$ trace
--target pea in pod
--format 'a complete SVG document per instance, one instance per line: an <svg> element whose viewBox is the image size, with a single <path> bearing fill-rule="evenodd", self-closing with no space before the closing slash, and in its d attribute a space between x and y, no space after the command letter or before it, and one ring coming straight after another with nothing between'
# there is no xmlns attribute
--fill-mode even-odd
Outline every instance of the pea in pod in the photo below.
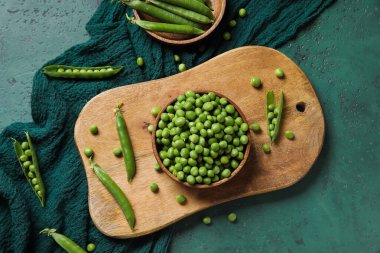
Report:
<svg viewBox="0 0 380 253"><path fill-rule="evenodd" d="M148 4L142 1L136 0L121 0L120 2L138 11L140 11L158 19L164 22L173 24L186 25L192 26L197 28L201 28L202 27L198 24L192 21L186 19L173 13L167 11L150 4Z"/></svg>
<svg viewBox="0 0 380 253"><path fill-rule="evenodd" d="M154 22L142 20L136 20L133 18L129 18L127 15L127 18L131 23L136 24L142 28L146 30L159 32L163 32L179 34L186 34L199 35L204 33L204 31L200 29L187 25L182 25Z"/></svg>
<svg viewBox="0 0 380 253"><path fill-rule="evenodd" d="M128 199L124 193L120 188L108 174L98 165L93 162L92 158L90 158L90 163L94 172L103 184L112 195L121 208L130 227L133 231L135 224L135 217L133 209Z"/></svg>
<svg viewBox="0 0 380 253"><path fill-rule="evenodd" d="M185 9L193 11L206 16L211 19L214 19L213 13L212 12L209 7L208 7L203 3L198 2L200 1L188 0L159 0L163 2L164 2L178 6L185 8Z"/></svg>
<svg viewBox="0 0 380 253"><path fill-rule="evenodd" d="M275 107L275 99L274 92L270 90L267 94L266 105L267 126L268 134L272 143L275 141L278 135L281 121L282 113L284 102L284 95L282 91L281 90L279 101L279 103L277 107Z"/></svg>
<svg viewBox="0 0 380 253"><path fill-rule="evenodd" d="M25 133L27 141L22 144L19 143L16 139L12 139L15 152L20 165L23 172L32 189L40 202L43 208L45 204L45 189L44 185L39 169L37 155L30 136L28 132Z"/></svg>
<svg viewBox="0 0 380 253"><path fill-rule="evenodd" d="M150 0L148 1L158 7L173 13L190 20L201 24L209 24L213 22L213 20L203 15L196 12L185 9L184 8L173 5L163 2L155 0Z"/></svg>
<svg viewBox="0 0 380 253"><path fill-rule="evenodd" d="M136 165L135 158L131 141L128 132L125 120L122 113L120 109L123 105L122 103L115 108L116 114L116 127L118 134L123 154L123 156L126 168L128 181L131 182L136 172Z"/></svg>
<svg viewBox="0 0 380 253"><path fill-rule="evenodd" d="M77 244L69 238L62 234L56 232L56 229L55 229L46 228L41 231L40 230L40 234L46 233L47 235L52 237L56 243L60 245L66 252L71 253L86 253L86 251L84 250Z"/></svg>
<svg viewBox="0 0 380 253"><path fill-rule="evenodd" d="M110 66L92 67L80 67L61 65L50 65L43 68L44 74L50 77L58 78L77 79L100 79L107 78L113 76L117 74L124 68L123 66L117 67Z"/></svg>

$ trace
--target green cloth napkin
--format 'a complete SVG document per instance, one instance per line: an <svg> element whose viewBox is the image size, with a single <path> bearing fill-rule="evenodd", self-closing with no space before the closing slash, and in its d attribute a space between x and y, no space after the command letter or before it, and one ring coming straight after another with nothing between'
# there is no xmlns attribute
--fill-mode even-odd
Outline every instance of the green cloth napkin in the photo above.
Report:
<svg viewBox="0 0 380 253"><path fill-rule="evenodd" d="M68 236L84 248L89 241L97 245L97 252L165 252L168 247L172 229L168 228L156 233L136 239L120 240L109 238L101 234L94 226L89 215L87 200L87 179L73 139L74 125L78 115L86 102L96 95L106 90L123 85L169 76L177 73L177 67L173 59L173 53L179 53L188 69L230 49L246 45L265 45L271 47L277 47L292 38L300 28L309 22L334 0L229 0L224 19L208 40L203 42L205 50L201 52L198 45L188 48L174 48L163 45L152 39L139 27L128 23L125 19L126 8L118 4L111 4L109 0L104 0L86 26L91 37L87 42L74 46L45 65L60 64L82 66L125 65L125 70L117 76L108 80L85 81L50 79L45 76L40 69L34 76L31 102L33 123L15 123L5 129L0 135L0 252L63 252L51 239L37 233L45 227L55 228ZM27 183L16 159L10 138L24 139L24 131L29 131L38 151L39 162L47 193L46 207L42 208L38 200ZM139 55L145 59L145 68L139 68L134 62ZM223 32L229 30L232 34L232 40L227 42L222 39ZM237 17L239 8L245 8L249 14L244 18ZM230 29L227 22L231 19L236 19L238 23L237 27Z"/></svg>

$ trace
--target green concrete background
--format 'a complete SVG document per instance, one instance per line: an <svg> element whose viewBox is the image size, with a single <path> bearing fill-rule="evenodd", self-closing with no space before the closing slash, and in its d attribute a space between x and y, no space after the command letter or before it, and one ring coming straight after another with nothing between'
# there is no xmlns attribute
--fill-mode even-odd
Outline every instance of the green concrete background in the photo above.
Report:
<svg viewBox="0 0 380 253"><path fill-rule="evenodd" d="M299 183L289 189L234 201L202 212L175 224L175 233L171 246L171 252L364 252L380 252L380 156L377 150L380 144L380 51L378 46L380 42L380 0L343 0L335 3L316 20L300 32L298 37L279 49L299 64L314 85L323 107L326 121L326 134L325 145L319 158L309 174ZM32 0L18 0L12 1L0 0L0 131L7 125L16 121L31 121L30 110L30 97L33 73L46 61L53 58L72 45L85 41L89 37L83 27L97 7L99 1L87 0L74 1ZM234 224L227 223L226 216L231 210L238 214L238 222ZM203 215L213 216L212 226L205 226L200 221Z"/></svg>

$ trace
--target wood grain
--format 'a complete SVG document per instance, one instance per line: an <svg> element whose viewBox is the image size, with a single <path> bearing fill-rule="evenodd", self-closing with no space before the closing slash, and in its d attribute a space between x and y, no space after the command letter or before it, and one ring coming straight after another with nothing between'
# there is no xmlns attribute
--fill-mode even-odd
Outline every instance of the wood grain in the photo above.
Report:
<svg viewBox="0 0 380 253"><path fill-rule="evenodd" d="M83 161L88 181L89 195L89 210L95 225L105 235L118 238L127 238L141 236L158 230L203 209L235 199L285 188L294 184L305 176L321 151L325 130L323 113L317 97L310 82L298 66L287 57L276 50L264 47L251 46L235 49L214 58L194 68L171 77L112 89L98 95L88 102L78 117L75 128L75 140ZM149 111L156 105L164 106L175 97L189 89L215 91L226 95L238 105L245 115L249 123L259 122L264 131L260 134L251 134L252 147L250 156L242 170L233 179L218 187L207 189L193 189L175 182L164 173L156 173L152 167L156 162L153 154L150 134L146 131L147 124L155 122ZM87 145L95 150L95 161L102 166L119 185L129 198L134 208L137 220L135 231L131 231L118 205L94 174L89 165L88 160L81 152ZM124 103L124 112L136 157L137 173L131 185L127 181L126 172L123 160L112 155L112 148L120 146L115 126L114 106L120 102ZM281 89L285 95L285 104L281 132L269 155L263 153L261 148L264 143L269 143L269 138L266 132L265 103L266 93L273 89L277 98ZM252 76L260 76L263 82L263 88L258 90L251 87L249 81ZM175 196L180 193L185 194L189 201L183 207L176 202ZM283 68L286 76L283 80L276 78L273 70L278 67ZM98 124L100 135L92 136L87 128L92 124ZM286 139L282 133L286 130L293 130L296 137L291 141ZM159 193L155 194L149 190L149 185L155 181L160 187ZM305 103L305 112L299 112L296 108L297 103Z"/></svg>
<svg viewBox="0 0 380 253"><path fill-rule="evenodd" d="M206 27L206 32L203 34L195 37L192 35L157 32L149 31L145 30L149 35L161 42L168 44L182 46L192 44L198 42L207 37L214 31L221 21L225 12L226 6L227 5L226 0L210 0L211 5L213 9L214 21L211 26ZM134 13L136 20L146 20L151 21L162 22L155 18L141 12L134 10Z"/></svg>

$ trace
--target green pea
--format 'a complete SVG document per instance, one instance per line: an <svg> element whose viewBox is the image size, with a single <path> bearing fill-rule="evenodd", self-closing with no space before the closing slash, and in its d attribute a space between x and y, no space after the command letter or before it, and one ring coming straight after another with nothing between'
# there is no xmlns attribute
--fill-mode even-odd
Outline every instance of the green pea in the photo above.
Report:
<svg viewBox="0 0 380 253"><path fill-rule="evenodd" d="M204 103L202 108L204 109L202 110L208 111L212 111L214 108L213 104L210 102L205 102L207 103Z"/></svg>
<svg viewBox="0 0 380 253"><path fill-rule="evenodd" d="M181 61L181 57L179 55L175 54L174 56L174 60L177 64L178 63Z"/></svg>
<svg viewBox="0 0 380 253"><path fill-rule="evenodd" d="M250 128L251 128L253 132L257 133L261 132L261 128L259 124L257 123L255 123L251 125Z"/></svg>
<svg viewBox="0 0 380 253"><path fill-rule="evenodd" d="M195 120L195 119L197 116L195 112L193 111L187 111L186 114L186 119L191 120Z"/></svg>
<svg viewBox="0 0 380 253"><path fill-rule="evenodd" d="M186 123L186 119L183 117L179 117L175 120L174 124L179 127L181 127L185 125Z"/></svg>
<svg viewBox="0 0 380 253"><path fill-rule="evenodd" d="M151 133L153 132L153 129L154 127L151 123L147 128L148 132Z"/></svg>
<svg viewBox="0 0 380 253"><path fill-rule="evenodd" d="M86 70L87 73L91 73L95 72L91 69Z"/></svg>
<svg viewBox="0 0 380 253"><path fill-rule="evenodd" d="M221 173L222 178L226 178L230 177L231 173L231 170L229 169L224 169Z"/></svg>
<svg viewBox="0 0 380 253"><path fill-rule="evenodd" d="M232 28L236 27L237 23L236 20L232 19L234 20L230 20L228 24L230 28Z"/></svg>
<svg viewBox="0 0 380 253"><path fill-rule="evenodd" d="M25 150L29 148L29 143L27 142L22 142L21 146L23 150Z"/></svg>
<svg viewBox="0 0 380 253"><path fill-rule="evenodd" d="M186 182L192 185L196 184L195 183L195 177L192 175L188 175L186 178Z"/></svg>
<svg viewBox="0 0 380 253"><path fill-rule="evenodd" d="M163 161L163 165L166 167L168 167L171 163L171 162L169 158L165 158Z"/></svg>
<svg viewBox="0 0 380 253"><path fill-rule="evenodd" d="M89 129L90 133L94 135L98 134L98 128L95 124L91 124L93 125L90 125Z"/></svg>
<svg viewBox="0 0 380 253"><path fill-rule="evenodd" d="M275 73L276 77L280 78L280 79L284 78L285 75L283 70L281 68L277 68L276 70L275 68Z"/></svg>
<svg viewBox="0 0 380 253"><path fill-rule="evenodd" d="M277 116L279 113L279 108L275 108L274 110L274 114Z"/></svg>
<svg viewBox="0 0 380 253"><path fill-rule="evenodd" d="M236 221L237 219L237 217L235 213L230 213L228 216L228 221L232 222L232 223Z"/></svg>
<svg viewBox="0 0 380 253"><path fill-rule="evenodd" d="M183 168L183 172L187 174L189 174L191 169L191 167L190 166L186 166Z"/></svg>
<svg viewBox="0 0 380 253"><path fill-rule="evenodd" d="M203 179L203 183L207 185L210 185L212 180L210 179L212 178L206 177L204 178Z"/></svg>
<svg viewBox="0 0 380 253"><path fill-rule="evenodd" d="M191 168L190 173L191 175L195 177L199 175L199 171L197 167L195 167L195 166Z"/></svg>
<svg viewBox="0 0 380 253"><path fill-rule="evenodd" d="M215 176L214 171L212 170L208 170L207 172L207 176L211 178Z"/></svg>
<svg viewBox="0 0 380 253"><path fill-rule="evenodd" d="M241 161L242 159L243 161L244 155L242 152L239 152L237 159Z"/></svg>
<svg viewBox="0 0 380 253"><path fill-rule="evenodd" d="M272 120L272 124L276 125L278 121L278 119L277 118L273 118Z"/></svg>
<svg viewBox="0 0 380 253"><path fill-rule="evenodd" d="M274 111L275 107L274 104L269 104L268 107L269 112L270 111Z"/></svg>
<svg viewBox="0 0 380 253"><path fill-rule="evenodd" d="M251 85L255 88L260 88L262 85L261 79L258 77L252 77L250 81Z"/></svg>
<svg viewBox="0 0 380 253"><path fill-rule="evenodd" d="M271 124L268 126L269 130L274 130L275 129L275 125L273 124Z"/></svg>
<svg viewBox="0 0 380 253"><path fill-rule="evenodd" d="M31 163L30 161L26 161L24 162L23 163L23 168L28 169L30 167Z"/></svg>
<svg viewBox="0 0 380 253"><path fill-rule="evenodd" d="M264 153L269 154L271 151L270 145L266 144L263 144L262 150L263 148Z"/></svg>
<svg viewBox="0 0 380 253"><path fill-rule="evenodd" d="M226 112L230 114L232 114L236 111L235 110L234 106L230 104L231 105L227 105L225 108Z"/></svg>
<svg viewBox="0 0 380 253"><path fill-rule="evenodd" d="M94 153L92 148L88 147L87 146L84 150L84 154L89 158L93 156L93 152Z"/></svg>
<svg viewBox="0 0 380 253"><path fill-rule="evenodd" d="M72 69L66 69L65 72L68 73L72 73L73 72Z"/></svg>
<svg viewBox="0 0 380 253"><path fill-rule="evenodd" d="M196 181L196 182L200 184L203 183L203 177L199 175L198 176L197 175L195 179Z"/></svg>
<svg viewBox="0 0 380 253"><path fill-rule="evenodd" d="M31 181L33 185L36 185L38 182L38 180L35 176Z"/></svg>
<svg viewBox="0 0 380 253"><path fill-rule="evenodd" d="M274 113L273 112L269 112L267 115L267 117L270 121L271 120L274 118Z"/></svg>
<svg viewBox="0 0 380 253"><path fill-rule="evenodd" d="M161 172L162 170L159 164L157 162L154 166L154 168L157 172Z"/></svg>
<svg viewBox="0 0 380 253"><path fill-rule="evenodd" d="M39 191L40 189L40 187L37 183L35 186L34 184L34 189L35 191Z"/></svg>
<svg viewBox="0 0 380 253"><path fill-rule="evenodd" d="M246 9L242 8L238 10L240 11L238 13L240 17L244 17L248 14L247 13Z"/></svg>
<svg viewBox="0 0 380 253"><path fill-rule="evenodd" d="M285 137L290 140L293 140L295 136L293 132L291 131L285 131Z"/></svg>
<svg viewBox="0 0 380 253"><path fill-rule="evenodd" d="M35 172L35 164L34 166L33 164L29 166L29 171L34 172Z"/></svg>
<svg viewBox="0 0 380 253"><path fill-rule="evenodd" d="M203 218L202 221L205 225L210 225L212 221L210 217L208 216L207 216Z"/></svg>
<svg viewBox="0 0 380 253"><path fill-rule="evenodd" d="M24 162L28 160L28 156L26 155L21 155L20 158L21 161Z"/></svg>
<svg viewBox="0 0 380 253"><path fill-rule="evenodd" d="M226 98L220 98L219 103L222 105L227 105L228 101Z"/></svg>
<svg viewBox="0 0 380 253"><path fill-rule="evenodd" d="M150 190L155 193L157 193L159 189L158 185L156 184L158 183L152 183L150 186Z"/></svg>
<svg viewBox="0 0 380 253"><path fill-rule="evenodd" d="M237 168L239 164L236 160L232 160L231 162L231 166L234 170L235 169Z"/></svg>
<svg viewBox="0 0 380 253"><path fill-rule="evenodd" d="M179 72L183 72L186 71L186 65L184 63L180 63L182 64L179 64L178 68Z"/></svg>
<svg viewBox="0 0 380 253"><path fill-rule="evenodd" d="M41 191L39 190L38 192L37 190L37 194L39 197L43 197L41 196L43 195Z"/></svg>
<svg viewBox="0 0 380 253"><path fill-rule="evenodd" d="M59 73L66 71L62 68L58 68L57 72L61 72Z"/></svg>
<svg viewBox="0 0 380 253"><path fill-rule="evenodd" d="M220 147L219 143L212 143L211 146L211 150L216 152L219 151Z"/></svg>
<svg viewBox="0 0 380 253"><path fill-rule="evenodd" d="M74 68L73 73L78 73L79 71L79 69L75 69Z"/></svg>
<svg viewBox="0 0 380 253"><path fill-rule="evenodd" d="M244 145L246 145L249 141L249 139L247 135L244 135L240 136L240 143Z"/></svg>
<svg viewBox="0 0 380 253"><path fill-rule="evenodd" d="M87 246L87 251L89 252L93 252L94 251L96 247L95 248L95 244L91 243L90 242Z"/></svg>
<svg viewBox="0 0 380 253"><path fill-rule="evenodd" d="M240 127L241 130L245 132L249 129L248 124L246 123L242 123Z"/></svg>
<svg viewBox="0 0 380 253"><path fill-rule="evenodd" d="M230 32L224 32L223 34L223 38L226 42L227 41L231 40L232 36Z"/></svg>
<svg viewBox="0 0 380 253"><path fill-rule="evenodd" d="M239 151L236 149L232 149L231 154L230 153L231 157L237 157Z"/></svg>
<svg viewBox="0 0 380 253"><path fill-rule="evenodd" d="M229 162L229 158L227 156L223 156L220 158L220 162L223 164L228 164Z"/></svg>
<svg viewBox="0 0 380 253"><path fill-rule="evenodd" d="M85 69L80 69L80 71L78 72L82 73L86 73L88 71Z"/></svg>
<svg viewBox="0 0 380 253"><path fill-rule="evenodd" d="M233 145L235 146L239 146L240 144L240 139L238 138L234 138L233 141Z"/></svg>
<svg viewBox="0 0 380 253"><path fill-rule="evenodd" d="M184 171L179 171L178 170L177 175L176 177L181 181L183 181L185 177L185 175Z"/></svg>
<svg viewBox="0 0 380 253"><path fill-rule="evenodd" d="M33 172L28 172L28 177L30 178L34 178L35 176Z"/></svg>
<svg viewBox="0 0 380 253"><path fill-rule="evenodd" d="M138 57L136 61L137 65L140 67L144 66L144 61L142 57Z"/></svg>
<svg viewBox="0 0 380 253"><path fill-rule="evenodd" d="M221 149L225 149L226 148L228 144L227 141L224 140L219 142L219 146Z"/></svg>
<svg viewBox="0 0 380 253"><path fill-rule="evenodd" d="M176 196L176 200L179 204L183 205L185 204L187 200L186 197L182 194L180 194Z"/></svg>
<svg viewBox="0 0 380 253"><path fill-rule="evenodd" d="M102 68L101 70L100 68L100 72L107 72L107 69Z"/></svg>
<svg viewBox="0 0 380 253"><path fill-rule="evenodd" d="M159 113L161 111L161 107L160 106L156 106L152 108L151 112L154 117L156 117Z"/></svg>
<svg viewBox="0 0 380 253"><path fill-rule="evenodd" d="M95 73L100 72L99 70L95 69L94 71Z"/></svg>
<svg viewBox="0 0 380 253"><path fill-rule="evenodd" d="M119 147L115 147L113 150L113 154L117 157L121 157L123 155L122 151Z"/></svg>

